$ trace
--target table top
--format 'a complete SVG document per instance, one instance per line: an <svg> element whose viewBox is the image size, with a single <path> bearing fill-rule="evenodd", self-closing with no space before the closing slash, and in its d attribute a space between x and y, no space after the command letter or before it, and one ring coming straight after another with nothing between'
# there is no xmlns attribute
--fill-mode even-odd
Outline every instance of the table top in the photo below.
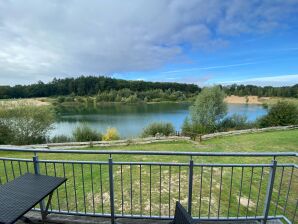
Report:
<svg viewBox="0 0 298 224"><path fill-rule="evenodd" d="M0 185L0 223L13 223L47 196L62 184L66 181L66 178L56 177L27 173L3 185Z"/></svg>

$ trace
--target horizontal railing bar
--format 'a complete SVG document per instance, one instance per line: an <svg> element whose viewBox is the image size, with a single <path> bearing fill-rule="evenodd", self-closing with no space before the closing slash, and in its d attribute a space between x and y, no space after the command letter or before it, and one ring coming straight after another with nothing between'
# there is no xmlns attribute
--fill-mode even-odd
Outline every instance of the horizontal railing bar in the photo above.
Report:
<svg viewBox="0 0 298 224"><path fill-rule="evenodd" d="M174 155L189 156L217 156L221 157L228 156L236 157L241 156L241 157L245 156L264 157L298 157L298 153L294 152L278 152L274 153L262 152L258 153L244 152L228 152L230 153L224 152L186 152L156 151L136 151L114 150L77 150L55 149L42 149L34 148L36 149L24 148L4 147L0 147L0 151L6 151L23 152L56 153L62 153L85 154L96 154L113 155L117 154L122 155L120 154L137 155L171 155L176 156Z"/></svg>
<svg viewBox="0 0 298 224"><path fill-rule="evenodd" d="M106 165L109 163L105 161L87 161L71 160L40 160L37 162L42 163L63 163L67 164L65 163L74 164L97 164Z"/></svg>
<svg viewBox="0 0 298 224"><path fill-rule="evenodd" d="M1 157L0 156L0 160L13 161L18 161L22 162L20 161L27 162L33 162L33 160L31 159L15 158Z"/></svg>
<svg viewBox="0 0 298 224"><path fill-rule="evenodd" d="M196 217L192 217L195 219L193 220L208 221L234 221L239 220L237 221L248 220L261 220L265 217L261 216L244 217L238 216L240 217L209 217L211 218L205 217L200 217L202 218ZM79 212L53 210L49 212L55 214L62 214L75 215L84 216L103 217L110 218L111 216L112 215L106 213L102 214L101 213ZM134 215L129 215L115 214L115 218L127 218L146 219L167 220L171 220L175 217L171 216L162 216ZM278 216L268 216L268 220L282 219L286 218L284 216L280 215ZM37 207L36 211L40 211L39 207L38 209Z"/></svg>
<svg viewBox="0 0 298 224"><path fill-rule="evenodd" d="M271 164L241 164L219 163L195 163L194 166L199 167L270 167L273 165ZM158 162L113 162L114 165L147 165L168 166L189 166L189 163L180 163ZM88 161L66 160L39 160L38 163L59 163L64 164L62 163L69 164L97 164L106 165L109 163L105 161ZM12 158L0 157L0 160L11 161L15 161L32 162L32 159ZM285 164L278 164L277 167L291 167L298 168L298 165L294 164L287 163Z"/></svg>

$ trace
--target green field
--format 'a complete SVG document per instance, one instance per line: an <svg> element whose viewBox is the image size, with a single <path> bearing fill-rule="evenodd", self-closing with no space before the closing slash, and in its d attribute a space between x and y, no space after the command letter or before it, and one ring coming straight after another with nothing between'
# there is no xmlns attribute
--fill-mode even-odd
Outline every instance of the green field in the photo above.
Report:
<svg viewBox="0 0 298 224"><path fill-rule="evenodd" d="M269 176L269 167L247 167L243 169L239 167L232 168L228 167L205 167L195 166L194 171L193 200L193 216L208 216L208 212L213 216L227 216L229 211L229 216L247 216L261 215L264 207L264 199ZM114 164L115 206L117 214L136 214L164 216L173 215L175 201L179 199L186 207L187 199L188 167L184 166L179 167L173 166ZM52 209L68 210L84 212L109 213L109 195L107 155L49 154L39 153L39 160L69 160L92 161L104 161L102 164L89 164L53 163L49 161L40 163L41 172L53 175L64 176L64 171L68 178L67 185L60 188L53 200ZM298 130L291 130L242 135L230 137L219 138L197 143L186 141L125 146L120 147L92 148L99 150L131 150L154 151L222 152L298 152ZM284 208L286 204L285 214L289 219L293 219L298 193L298 171L290 167L278 167L276 177L270 210L270 214L284 214ZM188 163L190 158L178 156L146 156L118 155L113 157L113 162L127 162L132 161L155 162ZM272 158L220 157L193 157L194 163L271 163ZM25 172L28 165L24 162L0 161L0 171L2 183L20 174L20 169ZM32 158L33 154L0 152L0 157L13 157ZM297 163L297 158L277 158L278 163ZM32 163L28 162L29 171L33 171ZM231 175L233 171L232 187L231 184ZM8 172L7 178L5 174L5 168ZM290 185L289 196L287 196ZM59 202L57 197L59 193Z"/></svg>

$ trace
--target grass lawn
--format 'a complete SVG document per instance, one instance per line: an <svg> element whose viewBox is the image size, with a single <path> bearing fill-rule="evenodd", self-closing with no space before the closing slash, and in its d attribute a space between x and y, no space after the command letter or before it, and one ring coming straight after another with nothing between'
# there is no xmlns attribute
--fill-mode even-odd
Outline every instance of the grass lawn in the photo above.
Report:
<svg viewBox="0 0 298 224"><path fill-rule="evenodd" d="M239 216L247 216L261 215L264 207L264 199L269 176L269 167L248 167L244 168L238 167L207 167L195 166L193 180L193 216L200 216ZM175 201L180 200L186 207L187 203L188 166L131 165L119 163L114 166L115 209L118 214L136 214L164 216L173 215ZM68 178L67 185L60 188L53 199L52 209L97 213L109 213L109 195L107 155L52 154L39 154L39 160L70 160L93 161L104 161L104 163L91 164L69 163L54 163L50 161L40 162L40 168L42 173L61 176L65 174ZM179 151L202 152L298 152L298 130L249 134L219 138L197 143L185 141L116 147L91 148L99 150L131 150L154 151ZM285 214L289 219L293 219L298 193L298 171L290 167L279 167L277 170L270 210L270 215L283 214L286 205ZM112 159L117 162L126 162L135 161L154 162L189 163L189 157L165 156L115 155ZM32 163L20 162L0 161L0 176L2 184L27 170L33 171ZM218 158L214 157L193 157L195 164L204 163L271 163L272 158L257 158L235 157ZM0 157L13 157L32 158L32 154L0 152ZM277 158L278 163L297 163L297 158ZM287 196L289 187L290 185L289 196ZM7 176L4 174L7 169Z"/></svg>

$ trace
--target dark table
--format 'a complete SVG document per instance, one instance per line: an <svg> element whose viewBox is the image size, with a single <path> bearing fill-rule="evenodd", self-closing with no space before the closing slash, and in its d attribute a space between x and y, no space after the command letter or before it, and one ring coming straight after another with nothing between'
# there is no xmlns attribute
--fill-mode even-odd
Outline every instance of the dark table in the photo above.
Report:
<svg viewBox="0 0 298 224"><path fill-rule="evenodd" d="M52 195L54 190L56 189L67 180L66 178L56 177L27 173L3 185L0 185L0 224L8 224L16 222L19 219L26 213L45 198L45 197L49 196L49 198L46 207L41 209L42 217L44 220L48 213L48 209L51 202Z"/></svg>

